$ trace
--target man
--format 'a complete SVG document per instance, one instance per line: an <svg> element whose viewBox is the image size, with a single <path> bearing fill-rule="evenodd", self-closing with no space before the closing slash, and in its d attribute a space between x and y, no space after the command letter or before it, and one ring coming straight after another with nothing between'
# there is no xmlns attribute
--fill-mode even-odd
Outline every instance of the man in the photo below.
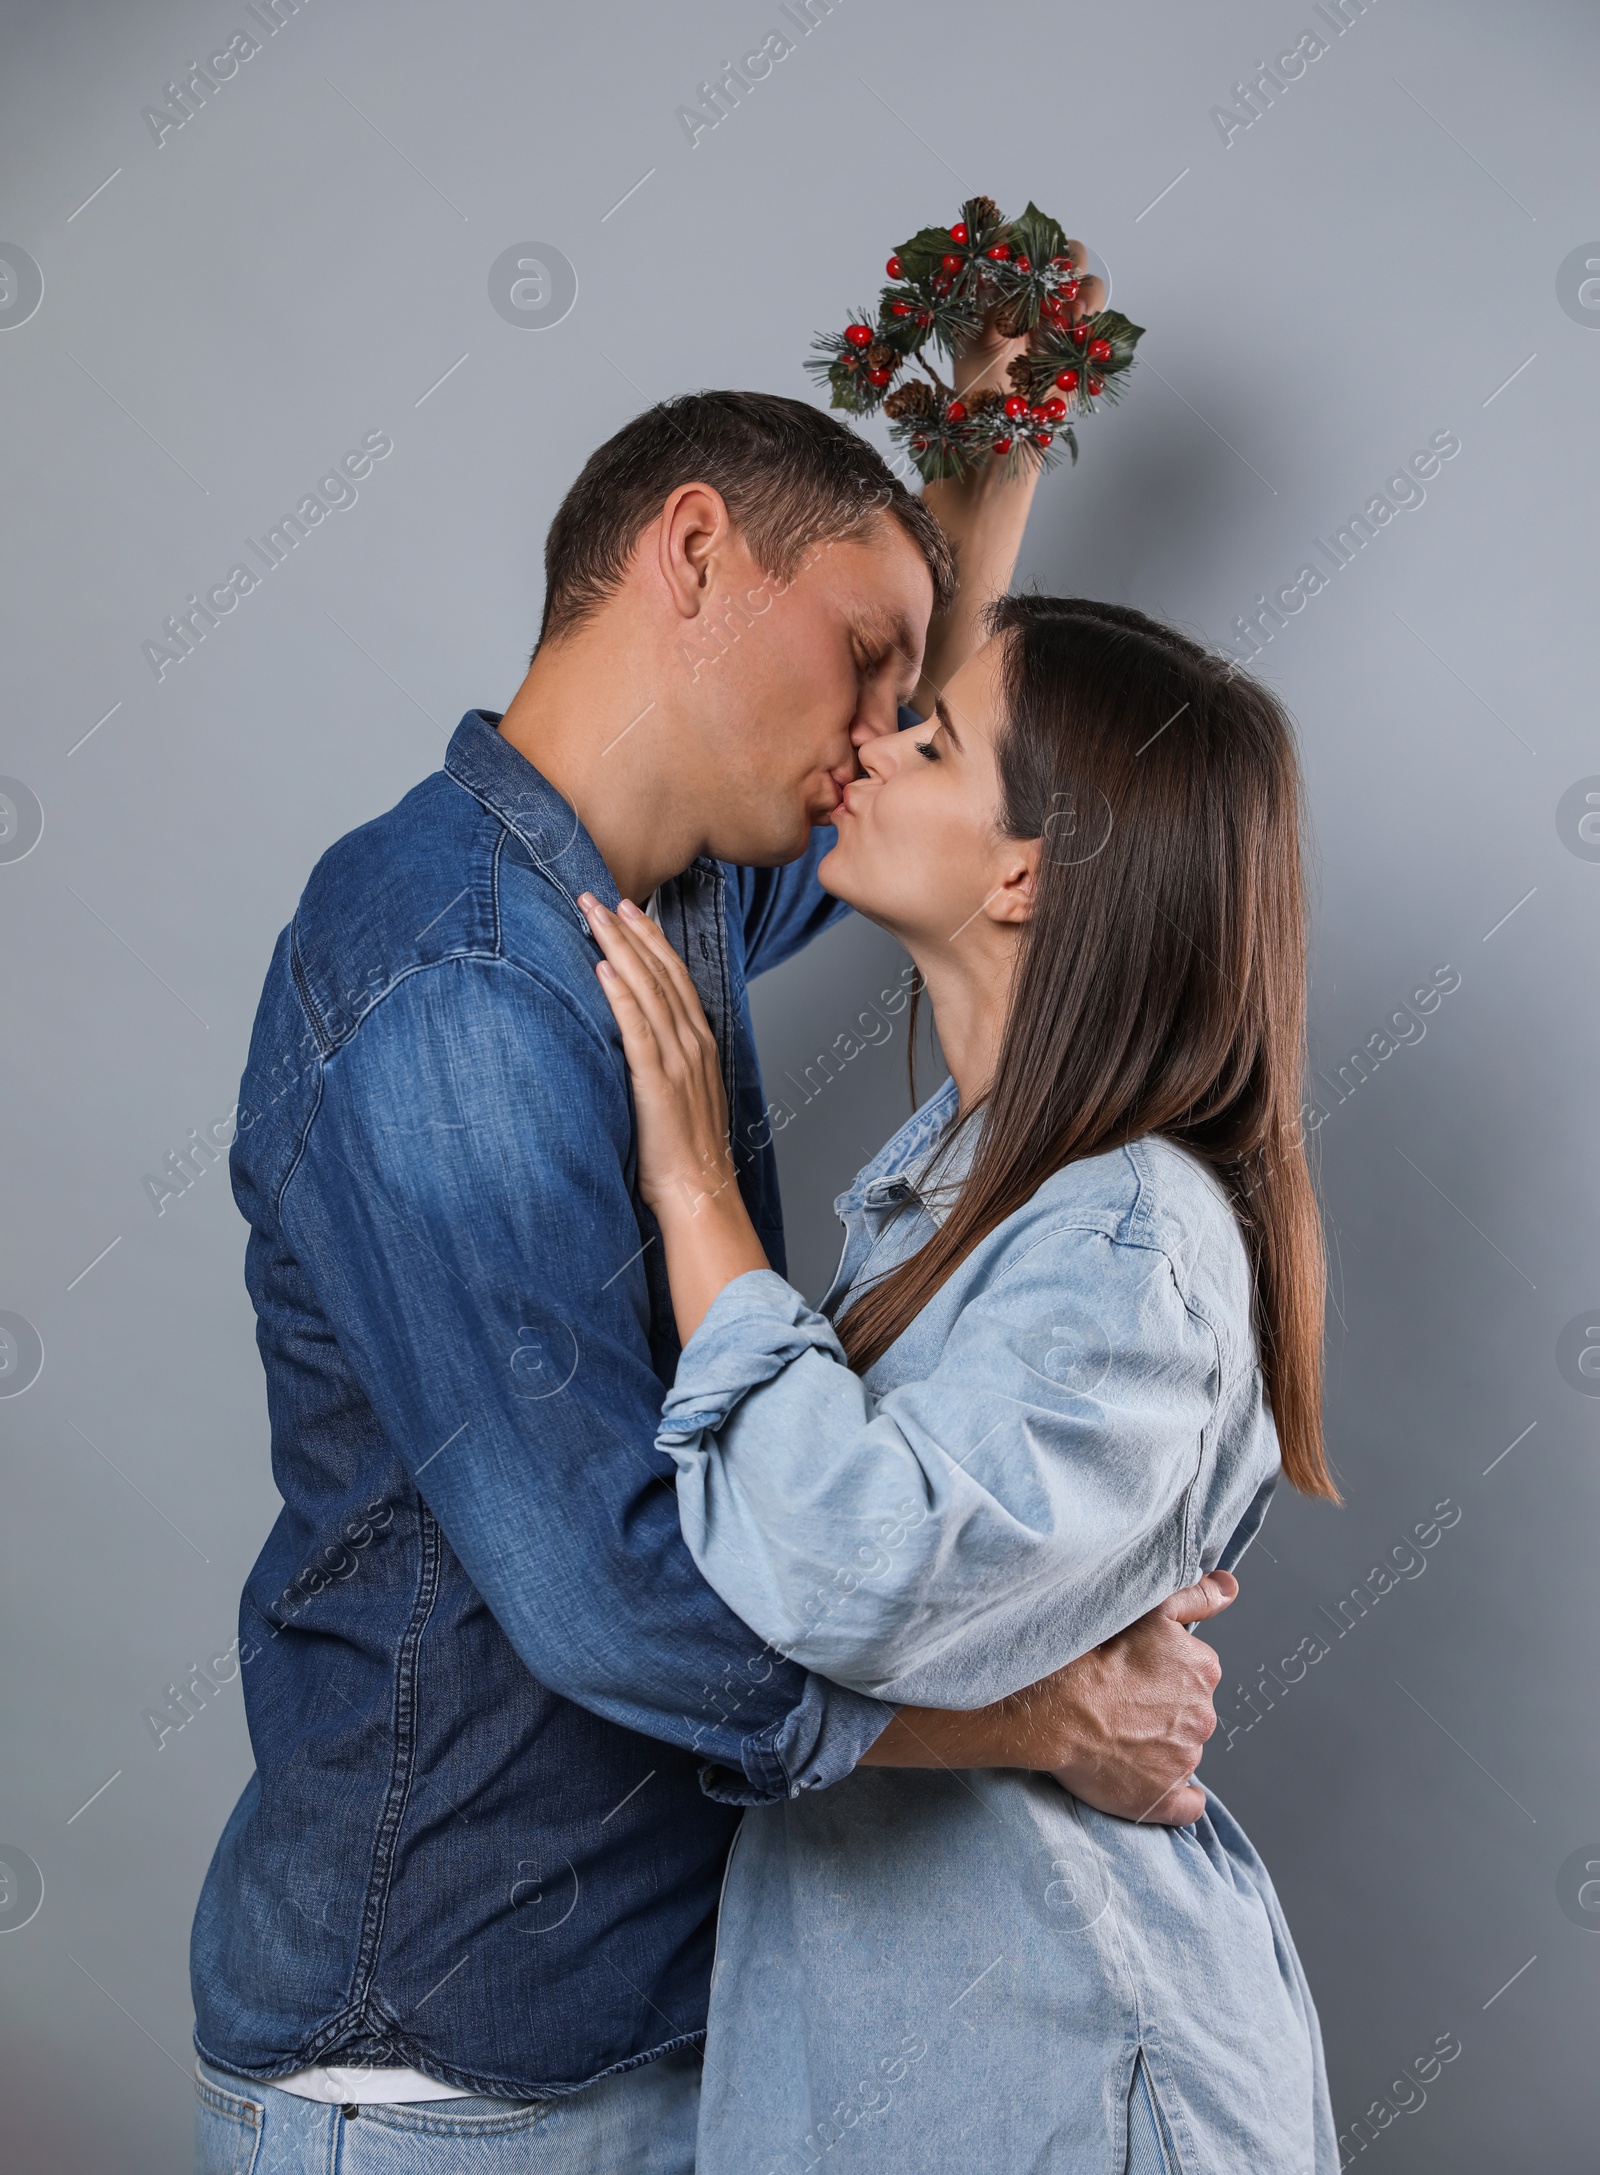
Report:
<svg viewBox="0 0 1600 2175"><path fill-rule="evenodd" d="M932 613L942 673L982 597L957 600L947 536L859 437L800 402L707 393L641 415L589 461L550 529L544 626L530 672L503 719L468 712L437 774L324 856L276 950L256 1021L233 1158L284 1508L244 1591L240 1648L257 1771L227 1826L200 1898L193 1947L203 2168L303 2169L432 2168L452 2138L455 2165L681 2173L692 2166L698 2035L703 2033L718 1881L740 1807L831 1784L860 1761L1052 1768L1107 1811L1192 1820L1202 1793L1182 1786L1209 1731L1215 1657L1177 1628L1226 1601L1224 1579L1019 1698L980 1715L893 1713L767 1651L701 1581L680 1539L670 1465L652 1443L676 1355L659 1245L636 1193L628 1079L575 896L651 900L698 986L722 1048L741 1184L774 1266L783 1262L775 1169L746 1002L746 978L788 956L839 912L812 880L828 820L865 738L892 730L918 683ZM1006 581L1027 498L978 488L944 506L973 567Z"/></svg>

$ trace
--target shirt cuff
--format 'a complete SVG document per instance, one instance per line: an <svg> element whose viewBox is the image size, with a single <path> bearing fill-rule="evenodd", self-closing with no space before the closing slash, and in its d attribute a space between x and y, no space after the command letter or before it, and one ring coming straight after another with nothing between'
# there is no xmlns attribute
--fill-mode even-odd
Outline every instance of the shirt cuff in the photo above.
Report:
<svg viewBox="0 0 1600 2175"><path fill-rule="evenodd" d="M749 1807L778 1803L809 1790L828 1788L853 1770L898 1711L897 1707L849 1690L809 1673L801 1700L783 1720L746 1739L741 1748L742 1772L712 1763L701 1768L700 1785L705 1795L721 1803Z"/></svg>
<svg viewBox="0 0 1600 2175"><path fill-rule="evenodd" d="M681 1353L673 1386L666 1397L656 1445L670 1457L693 1444L701 1434L719 1431L745 1394L771 1380L807 1350L817 1349L844 1366L844 1352L827 1318L810 1307L796 1290L773 1270L754 1270L735 1278L721 1290Z"/></svg>

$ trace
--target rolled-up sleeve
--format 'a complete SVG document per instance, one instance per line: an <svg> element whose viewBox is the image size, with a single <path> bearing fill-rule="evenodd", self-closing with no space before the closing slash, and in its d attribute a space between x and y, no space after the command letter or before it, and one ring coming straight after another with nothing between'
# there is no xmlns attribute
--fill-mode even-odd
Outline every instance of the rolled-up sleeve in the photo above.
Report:
<svg viewBox="0 0 1600 2175"><path fill-rule="evenodd" d="M1215 1334L1187 1305L1165 1253L1074 1228L1038 1237L963 1306L930 1373L877 1397L848 1366L833 1327L773 1272L749 1272L725 1288L684 1351L658 1442L676 1460L680 1520L692 1554L712 1587L780 1652L873 1698L975 1709L1032 1683L1113 1634L1200 1572L1203 1547L1190 1516L1219 1394L1221 1366Z"/></svg>

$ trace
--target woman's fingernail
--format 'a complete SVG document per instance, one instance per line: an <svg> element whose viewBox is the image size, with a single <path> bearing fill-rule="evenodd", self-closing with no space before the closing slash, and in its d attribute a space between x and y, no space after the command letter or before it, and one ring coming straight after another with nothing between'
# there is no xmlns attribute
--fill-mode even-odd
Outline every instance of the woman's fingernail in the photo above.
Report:
<svg viewBox="0 0 1600 2175"><path fill-rule="evenodd" d="M620 918L632 920L642 920L647 918L633 901L624 898L619 904L618 913Z"/></svg>
<svg viewBox="0 0 1600 2175"><path fill-rule="evenodd" d="M609 962L602 959L597 965L597 974L604 982L615 978L615 971Z"/></svg>

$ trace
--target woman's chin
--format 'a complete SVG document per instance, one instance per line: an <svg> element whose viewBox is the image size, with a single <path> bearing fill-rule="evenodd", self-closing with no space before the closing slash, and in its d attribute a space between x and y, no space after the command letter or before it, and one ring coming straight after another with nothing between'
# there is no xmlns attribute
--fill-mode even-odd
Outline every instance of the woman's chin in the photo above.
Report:
<svg viewBox="0 0 1600 2175"><path fill-rule="evenodd" d="M822 889L845 903L855 904L850 892L847 866L841 869L841 847L837 844L819 862L816 869L816 879Z"/></svg>
<svg viewBox="0 0 1600 2175"><path fill-rule="evenodd" d="M836 845L817 865L816 876L820 888L880 927L890 927L871 902L870 888L859 883L848 852Z"/></svg>

